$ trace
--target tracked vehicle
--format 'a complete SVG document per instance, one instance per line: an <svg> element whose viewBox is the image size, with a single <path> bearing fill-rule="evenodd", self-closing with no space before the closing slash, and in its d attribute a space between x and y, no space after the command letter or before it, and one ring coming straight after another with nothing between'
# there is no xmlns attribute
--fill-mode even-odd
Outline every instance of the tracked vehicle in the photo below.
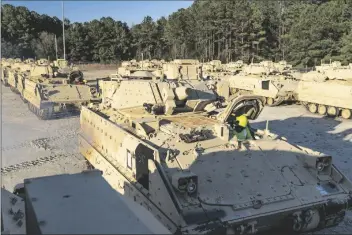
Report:
<svg viewBox="0 0 352 235"><path fill-rule="evenodd" d="M236 74L241 71L242 71L242 69L245 65L243 61L241 60L239 60L234 62L230 62L228 63L223 65L223 70L224 70L231 73Z"/></svg>
<svg viewBox="0 0 352 235"><path fill-rule="evenodd" d="M222 66L222 62L219 60L213 60L206 63L203 63L202 66L202 70L205 72L219 72L223 70Z"/></svg>
<svg viewBox="0 0 352 235"><path fill-rule="evenodd" d="M70 175L68 174L48 176L35 178L25 179L23 184L16 185L14 194L3 188L1 190L1 233L9 235L12 234L32 235L51 234L169 234L166 228L161 225L149 212L131 200L124 197L118 193L104 180L99 171L92 170Z"/></svg>
<svg viewBox="0 0 352 235"><path fill-rule="evenodd" d="M273 63L274 68L281 73L290 72L292 69L292 65L288 64L286 61L282 60L282 61L277 62L279 63Z"/></svg>
<svg viewBox="0 0 352 235"><path fill-rule="evenodd" d="M339 61L330 61L329 65L322 62L320 66L316 66L315 69L315 71L322 73L322 72L334 70L336 71L337 70L351 69L352 68L351 65L352 65L350 62L350 64L346 66L342 66L342 63Z"/></svg>
<svg viewBox="0 0 352 235"><path fill-rule="evenodd" d="M352 116L352 68L337 68L339 69L330 68L320 72L316 71L309 72L301 76L296 92L297 100L301 102L310 112L333 117L340 116L345 119L350 119Z"/></svg>
<svg viewBox="0 0 352 235"><path fill-rule="evenodd" d="M4 79L6 79L6 85L9 85L11 90L15 92L16 92L16 74L19 70L20 68L23 64L22 60L18 58L17 58L13 60L12 61L11 59L5 68L4 75Z"/></svg>
<svg viewBox="0 0 352 235"><path fill-rule="evenodd" d="M29 74L32 68L35 64L35 63L34 59L27 59L22 62L19 62L13 63L12 68L9 70L8 75L9 73L8 80L8 86L9 84L11 90L16 93L21 95L24 88L24 85L23 78Z"/></svg>
<svg viewBox="0 0 352 235"><path fill-rule="evenodd" d="M73 71L77 71L79 70L77 66L71 65L69 65L68 61L64 59L58 59L54 61L53 61L52 65L54 72L55 74L55 72L61 76L67 76Z"/></svg>
<svg viewBox="0 0 352 235"><path fill-rule="evenodd" d="M261 96L266 99L265 100L266 105L271 106L277 106L286 101L295 101L296 90L298 83L297 78L288 72L284 66L281 68L277 68L275 64L269 61L265 61L258 64L252 64L244 67L243 71L233 76L228 76L216 85L219 95L223 96L226 100L231 99L231 96L235 96L239 94L249 94Z"/></svg>
<svg viewBox="0 0 352 235"><path fill-rule="evenodd" d="M52 67L44 63L40 65L34 66L28 74L22 74L19 81L24 85L21 93L23 100L28 103L28 108L41 119L46 119L57 118L78 113L82 105L86 104L94 99L90 87L86 85L81 71L71 71L68 76L59 76L63 74L54 72Z"/></svg>
<svg viewBox="0 0 352 235"><path fill-rule="evenodd" d="M1 64L1 68L2 72L1 70L2 75L1 78L1 82L2 82L4 86L8 86L7 80L8 76L8 71L11 67L12 62L13 64L13 59L10 58L6 59L2 58Z"/></svg>
<svg viewBox="0 0 352 235"><path fill-rule="evenodd" d="M236 69L235 68L234 70L232 66L230 69L229 64L222 64L220 60L215 60L205 63L203 63L201 69L202 74L201 74L204 79L211 80L221 80L224 76L228 75L232 75L236 73Z"/></svg>
<svg viewBox="0 0 352 235"><path fill-rule="evenodd" d="M174 80L202 80L203 78L202 71L202 67L198 60L188 59L176 59L176 60L163 64L163 77L167 79Z"/></svg>
<svg viewBox="0 0 352 235"><path fill-rule="evenodd" d="M133 60L131 61L124 61L118 69L117 74L113 75L115 76L123 78L133 77L137 77L135 73L144 72L152 73L153 75L154 76L159 77L163 74L161 74L162 65L163 61L149 60L145 60L137 62L138 61Z"/></svg>
<svg viewBox="0 0 352 235"><path fill-rule="evenodd" d="M103 171L103 176L113 188L132 199L146 208L173 233L184 234L225 234L251 234L276 228L282 228L297 232L310 231L336 225L343 220L347 208L351 207L351 197L352 183L333 165L333 157L325 155L303 147L290 144L285 138L274 135L267 130L256 130L255 140L240 141L235 137L232 123L238 115L246 114L251 119L256 119L264 107L264 99L258 96L237 96L225 107L218 108L215 104L216 96L210 89L193 87L186 83L149 81L121 81L119 88L111 96L107 103L82 107L80 119L81 127L79 138L80 151L93 167Z"/></svg>

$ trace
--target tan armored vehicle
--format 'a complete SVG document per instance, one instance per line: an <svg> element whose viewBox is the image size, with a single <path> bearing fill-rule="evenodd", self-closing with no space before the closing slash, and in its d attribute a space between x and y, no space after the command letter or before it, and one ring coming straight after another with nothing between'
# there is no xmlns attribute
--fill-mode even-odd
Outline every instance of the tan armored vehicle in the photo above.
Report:
<svg viewBox="0 0 352 235"><path fill-rule="evenodd" d="M52 66L43 64L45 65L40 65L34 66L28 74L23 74L19 78L19 83L21 83L23 88L21 92L23 100L28 103L29 109L42 119L47 119L60 117L73 114L79 111L81 105L86 104L94 99L92 95L91 88L86 84L81 71L71 71L68 76L60 76L61 74L55 73Z"/></svg>
<svg viewBox="0 0 352 235"><path fill-rule="evenodd" d="M57 74L61 74L61 76L65 76L69 75L72 71L77 71L79 70L77 66L71 65L69 65L68 61L64 59L58 59L54 61L53 62L52 66L54 70Z"/></svg>
<svg viewBox="0 0 352 235"><path fill-rule="evenodd" d="M346 208L350 208L352 184L333 164L333 158L318 152L288 143L285 139L266 131L247 129L254 131L255 140L242 141L237 138L235 121L239 115L246 114L249 119L256 119L263 109L264 103L263 98L256 96L240 96L233 99L227 107L218 109L213 103L217 98L210 90L193 87L187 84L147 81L122 81L117 91L111 95L109 102L98 106L82 107L80 119L81 129L79 140L80 151L92 166L103 171L103 176L113 188L144 206L173 233L182 234L203 234L213 232L217 234L244 234L260 232L278 227L298 232L309 231L335 225L343 221Z"/></svg>
<svg viewBox="0 0 352 235"><path fill-rule="evenodd" d="M202 71L202 67L198 60L186 59L176 59L176 60L163 64L163 77L167 79L174 80L202 80L203 78Z"/></svg>
<svg viewBox="0 0 352 235"><path fill-rule="evenodd" d="M44 58L40 58L42 59L38 59L35 63L38 65L50 65L50 62L46 59Z"/></svg>
<svg viewBox="0 0 352 235"><path fill-rule="evenodd" d="M321 72L314 71L303 74L296 90L297 96L297 100L304 104L310 112L335 117L340 116L346 119L350 119L352 115L352 69L333 69L329 68Z"/></svg>
<svg viewBox="0 0 352 235"><path fill-rule="evenodd" d="M150 60L142 60L144 61L139 61L138 63L138 67L141 69L160 69L162 68L162 64L166 61Z"/></svg>
<svg viewBox="0 0 352 235"><path fill-rule="evenodd" d="M160 234L170 234L167 229L163 226L145 209L131 200L116 192L103 178L100 171L93 170L71 175L66 174L25 179L24 183L15 188L14 194L3 188L1 190L1 233L9 235L13 234L32 235L53 234Z"/></svg>
<svg viewBox="0 0 352 235"><path fill-rule="evenodd" d="M225 100L231 100L231 96L235 96L239 94L248 94L261 96L265 98L265 103L269 106L275 106L279 105L285 101L295 101L295 92L298 82L296 78L289 73L285 73L290 70L277 68L273 62L269 61L265 61L258 64L252 64L245 66L242 72L233 76L227 76L221 80L217 85L217 91L219 95L225 98Z"/></svg>
<svg viewBox="0 0 352 235"><path fill-rule="evenodd" d="M242 69L245 65L243 61L241 60L239 60L235 62L230 62L226 64L223 65L223 68L224 70L233 74L235 74L241 71Z"/></svg>
<svg viewBox="0 0 352 235"><path fill-rule="evenodd" d="M8 81L7 83L8 77L8 72L11 68L11 66L14 61L14 59L9 58L5 60L2 60L2 74L1 79L2 83L6 86L8 86Z"/></svg>
<svg viewBox="0 0 352 235"><path fill-rule="evenodd" d="M292 69L292 65L288 64L287 62L283 60L284 61L280 61L277 63L273 63L273 67L278 71L281 73L283 73L290 72Z"/></svg>
<svg viewBox="0 0 352 235"><path fill-rule="evenodd" d="M67 60L63 59L58 59L54 61L53 62L54 66L60 68L64 68L69 67L68 62Z"/></svg>
<svg viewBox="0 0 352 235"><path fill-rule="evenodd" d="M331 70L344 69L349 69L349 66L342 66L341 62L339 61L333 61L328 64L324 64L323 61L320 66L316 66L315 69L318 72L323 72L327 70Z"/></svg>
<svg viewBox="0 0 352 235"><path fill-rule="evenodd" d="M129 61L124 61L121 63L121 67L138 67L138 64L136 60L131 60Z"/></svg>
<svg viewBox="0 0 352 235"><path fill-rule="evenodd" d="M10 87L15 93L22 94L22 92L24 88L24 83L23 78L29 76L29 75L32 69L35 65L35 61L32 59L26 59L22 64L21 62L16 70L15 70L13 75L10 73L9 77L13 77L13 81L11 78L9 83ZM21 94L21 98L23 98L22 96Z"/></svg>
<svg viewBox="0 0 352 235"><path fill-rule="evenodd" d="M228 77L226 81L220 82L218 85L218 93L225 98L225 100L231 99L231 96L235 96L239 94L249 94L261 96L265 99L265 104L269 106L277 106L281 104L286 101L295 101L295 92L297 87L298 81L292 77L288 75L280 75L246 75L241 74L229 77Z"/></svg>
<svg viewBox="0 0 352 235"><path fill-rule="evenodd" d="M222 64L220 60L212 60L212 61L205 63L202 64L202 77L205 79L210 80L208 79L215 80L219 80L223 77L232 73L230 73L224 69L225 64Z"/></svg>
<svg viewBox="0 0 352 235"><path fill-rule="evenodd" d="M20 59L15 59L11 65L11 68L8 69L7 74L7 82L10 87L11 90L15 92L18 92L17 85L17 75L21 70L22 66L25 66L25 63Z"/></svg>
<svg viewBox="0 0 352 235"><path fill-rule="evenodd" d="M203 72L217 72L222 71L222 62L219 60L212 60L212 61L205 63L202 64L202 68Z"/></svg>
<svg viewBox="0 0 352 235"><path fill-rule="evenodd" d="M268 75L276 72L280 72L275 68L274 63L275 62L269 61L263 61L259 63L252 63L248 65L244 65L242 69L243 73L246 74L260 74L264 75L264 74Z"/></svg>
<svg viewBox="0 0 352 235"><path fill-rule="evenodd" d="M29 59L24 60L24 63L29 64L34 64L35 63L35 59L31 58L27 58Z"/></svg>
<svg viewBox="0 0 352 235"><path fill-rule="evenodd" d="M133 78L140 77L140 76L143 72L152 74L152 77L159 77L159 79L162 75L161 68L162 70L162 62L158 62L155 60L145 60L138 62L137 63L134 59L133 61L123 62L122 63L120 67L118 69L117 73L110 76L122 78L129 78L129 77Z"/></svg>

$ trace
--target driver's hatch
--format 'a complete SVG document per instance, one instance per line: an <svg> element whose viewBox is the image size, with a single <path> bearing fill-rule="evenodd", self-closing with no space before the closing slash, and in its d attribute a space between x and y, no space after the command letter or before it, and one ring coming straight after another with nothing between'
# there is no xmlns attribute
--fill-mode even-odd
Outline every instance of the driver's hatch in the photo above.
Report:
<svg viewBox="0 0 352 235"><path fill-rule="evenodd" d="M219 114L217 118L217 119L223 123L231 123L232 119L236 117L244 114L245 115L251 120L255 120L259 115L264 107L264 98L260 97L261 96L247 95L243 95L235 98L230 102L224 110L224 111Z"/></svg>

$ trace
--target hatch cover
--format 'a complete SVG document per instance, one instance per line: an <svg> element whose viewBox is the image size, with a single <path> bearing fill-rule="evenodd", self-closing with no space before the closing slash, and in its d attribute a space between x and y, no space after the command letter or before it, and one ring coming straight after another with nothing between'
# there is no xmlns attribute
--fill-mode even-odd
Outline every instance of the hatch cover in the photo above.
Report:
<svg viewBox="0 0 352 235"><path fill-rule="evenodd" d="M199 199L205 203L229 205L236 209L240 209L248 207L253 207L259 200L262 205L293 199L293 197L290 192L290 188L281 174L274 167L269 165L264 153L260 151L252 151L254 152L242 151L237 152L226 151L216 152L202 155L200 159L195 162L190 168L191 171L198 175L199 183Z"/></svg>

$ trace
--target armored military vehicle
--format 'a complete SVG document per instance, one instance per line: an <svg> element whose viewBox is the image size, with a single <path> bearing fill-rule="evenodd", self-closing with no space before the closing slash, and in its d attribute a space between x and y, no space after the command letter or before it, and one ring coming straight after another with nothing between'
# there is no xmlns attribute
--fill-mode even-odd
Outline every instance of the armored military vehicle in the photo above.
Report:
<svg viewBox="0 0 352 235"><path fill-rule="evenodd" d="M275 106L279 105L285 101L295 101L295 91L298 84L297 78L293 76L289 72L283 65L280 69L272 61L265 61L257 64L253 63L247 66L244 66L243 71L233 76L228 76L223 79L217 85L217 90L219 95L225 98L225 100L231 99L231 96L241 94L247 94L258 95L264 97L266 105L271 106Z"/></svg>
<svg viewBox="0 0 352 235"><path fill-rule="evenodd" d="M8 79L8 71L11 67L12 62L13 64L13 59L9 58L7 59L2 59L1 64L1 71L2 69L1 74L2 72L1 77L1 82L2 82L4 86L8 86L7 77Z"/></svg>
<svg viewBox="0 0 352 235"><path fill-rule="evenodd" d="M203 72L217 72L222 71L222 62L219 60L213 60L202 64L202 68Z"/></svg>
<svg viewBox="0 0 352 235"><path fill-rule="evenodd" d="M126 70L131 69L137 69L138 67L138 62L135 60L131 60L129 61L123 61L121 64L120 68L125 68Z"/></svg>
<svg viewBox="0 0 352 235"><path fill-rule="evenodd" d="M44 58L41 58L35 61L37 62L34 62L38 65L50 65L50 64L49 60Z"/></svg>
<svg viewBox="0 0 352 235"><path fill-rule="evenodd" d="M52 66L55 74L56 73L61 75L59 76L67 76L73 71L79 71L78 67L71 64L70 66L68 62L68 61L64 59L58 59L54 61L53 60Z"/></svg>
<svg viewBox="0 0 352 235"><path fill-rule="evenodd" d="M31 58L28 58L24 60L24 63L29 64L34 64L35 63L35 59Z"/></svg>
<svg viewBox="0 0 352 235"><path fill-rule="evenodd" d="M8 86L9 84L11 90L16 93L21 94L22 91L24 87L23 86L23 80L22 82L23 77L28 75L35 64L35 63L34 59L27 59L22 62L16 62L12 64L12 68L8 70Z"/></svg>
<svg viewBox="0 0 352 235"><path fill-rule="evenodd" d="M242 71L242 69L245 65L243 61L241 60L239 60L235 62L230 62L226 64L223 65L223 68L224 70L233 74L237 74L238 72Z"/></svg>
<svg viewBox="0 0 352 235"><path fill-rule="evenodd" d="M64 116L70 115L78 112L81 106L93 100L91 89L87 84L86 86L82 71L71 71L68 76L61 76L62 74L54 72L53 68L50 66L45 64L34 66L28 74L23 74L19 78L19 83L22 83L23 88L21 92L23 98L25 102L28 102L29 109L36 114L39 118L44 119L58 118Z"/></svg>
<svg viewBox="0 0 352 235"><path fill-rule="evenodd" d="M251 120L256 119L264 107L264 98L252 95L235 97L226 107L216 108L216 96L210 89L193 87L187 83L135 80L137 81L123 81L108 103L83 107L80 115L81 131L79 137L79 145L80 151L93 167L103 171L103 176L113 188L144 206L173 233L184 234L201 234L213 232L217 234L231 233L246 234L270 230L277 227L298 232L309 231L337 225L343 220L347 208L351 207L351 197L352 183L333 165L333 157L299 146L290 144L285 138L274 135L267 130L256 130L252 140L242 141L237 138L235 121L238 116L245 114Z"/></svg>
<svg viewBox="0 0 352 235"><path fill-rule="evenodd" d="M1 234L22 234L30 235L53 234L169 234L168 230L163 226L145 209L131 200L121 195L115 190L104 180L99 171L92 170L70 175L67 174L25 179L23 185L16 187L14 195L2 187L1 192L1 205L2 213Z"/></svg>
<svg viewBox="0 0 352 235"><path fill-rule="evenodd" d="M186 59L176 59L176 60L163 64L163 77L172 80L202 80L203 78L202 71L202 67L198 60Z"/></svg>
<svg viewBox="0 0 352 235"><path fill-rule="evenodd" d="M340 68L336 69L332 68L325 68L324 71L320 70L322 72L313 71L303 74L300 79L296 92L297 100L301 102L310 112L334 117L339 116L343 117L345 119L350 119L352 115L352 69L344 68Z"/></svg>
<svg viewBox="0 0 352 235"><path fill-rule="evenodd" d="M220 60L212 60L212 61L205 63L203 63L201 68L202 76L205 79L210 80L208 79L215 80L219 80L223 77L232 73L224 69L224 67L227 65L222 64Z"/></svg>
<svg viewBox="0 0 352 235"><path fill-rule="evenodd" d="M54 61L53 60L53 65L56 67L60 68L64 68L69 67L68 61L64 59L58 59Z"/></svg>
<svg viewBox="0 0 352 235"><path fill-rule="evenodd" d="M282 61L277 62L279 63L273 63L274 68L281 73L283 73L290 72L292 69L292 65L288 64L286 61L282 60Z"/></svg>
<svg viewBox="0 0 352 235"><path fill-rule="evenodd" d="M12 61L11 66L8 66L6 71L7 79L7 83L10 87L11 90L15 92L17 91L16 86L16 75L18 71L19 71L21 66L24 64L21 59L17 58Z"/></svg>
<svg viewBox="0 0 352 235"><path fill-rule="evenodd" d="M331 60L329 64L324 64L326 63L321 62L321 65L315 67L315 71L319 72L323 72L327 70L345 69L348 69L348 66L342 66L342 63L339 61L332 61L331 63Z"/></svg>
<svg viewBox="0 0 352 235"><path fill-rule="evenodd" d="M243 73L246 74L258 74L267 75L277 72L272 61L263 61L259 63L252 63L248 65L244 65L242 69Z"/></svg>
<svg viewBox="0 0 352 235"><path fill-rule="evenodd" d="M162 73L161 72L162 66L162 62L159 62L155 60L145 60L137 62L135 61L129 62L122 62L121 66L118 69L117 74L112 75L112 76L116 76L121 78L138 77L144 72L152 74L153 77L161 77Z"/></svg>
<svg viewBox="0 0 352 235"><path fill-rule="evenodd" d="M262 96L265 100L265 104L269 106L278 106L284 102L291 101L296 101L295 94L298 83L292 76L286 75L271 75L267 76L253 75L247 75L239 74L228 78L227 81L220 82L218 85L218 93L226 99L224 100L230 99L238 94L250 94Z"/></svg>
<svg viewBox="0 0 352 235"><path fill-rule="evenodd" d="M162 67L162 63L163 65L164 61L152 60L142 60L144 61L139 61L138 63L138 67L141 69L161 69Z"/></svg>

